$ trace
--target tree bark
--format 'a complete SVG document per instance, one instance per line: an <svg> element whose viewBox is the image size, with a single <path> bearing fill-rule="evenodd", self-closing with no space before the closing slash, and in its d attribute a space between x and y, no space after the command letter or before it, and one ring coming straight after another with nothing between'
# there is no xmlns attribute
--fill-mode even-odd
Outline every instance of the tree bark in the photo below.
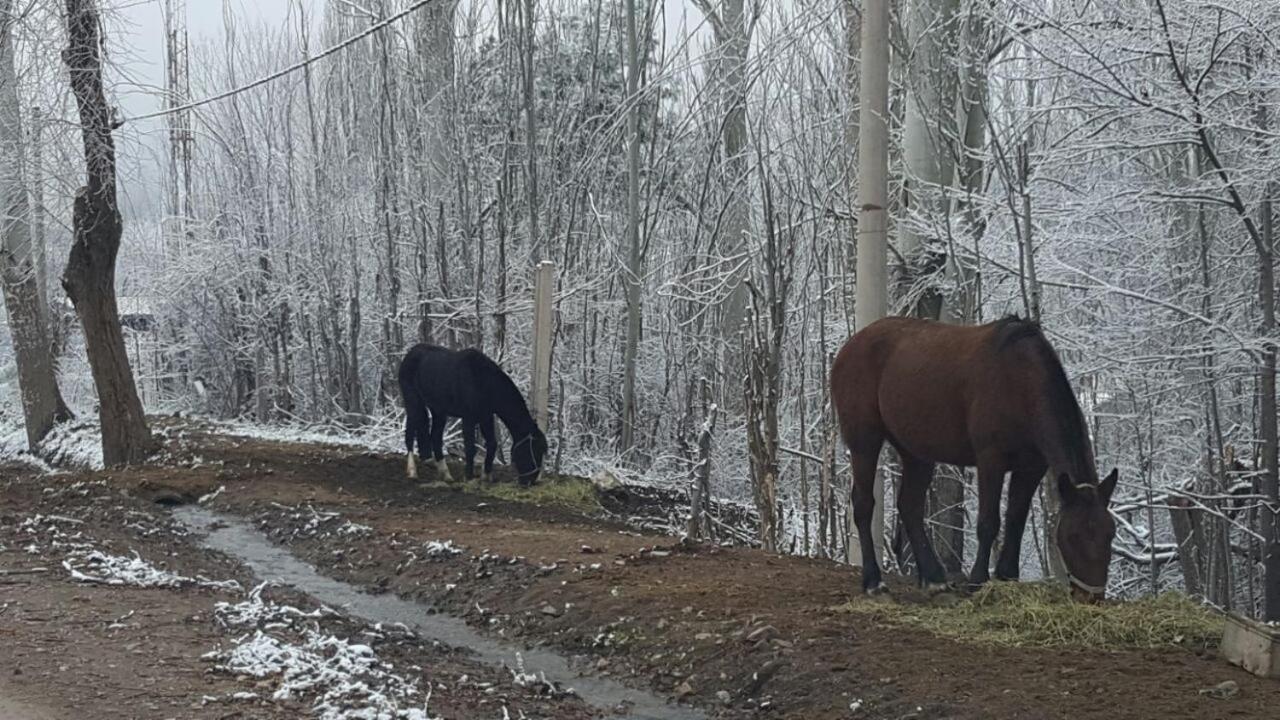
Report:
<svg viewBox="0 0 1280 720"><path fill-rule="evenodd" d="M1196 540L1194 511L1189 501L1184 498L1168 497L1170 522L1174 535L1184 579L1184 588L1187 594L1196 597L1205 597L1201 560L1201 552Z"/></svg>
<svg viewBox="0 0 1280 720"><path fill-rule="evenodd" d="M86 165L86 184L76 195L73 214L73 244L62 282L81 320L94 381L97 388L104 463L110 467L143 462L154 447L129 364L115 294L115 266L122 236L122 222L117 201L115 155L111 115L103 92L100 26L95 0L66 0L66 17L69 45L64 55L80 117Z"/></svg>
<svg viewBox="0 0 1280 720"><path fill-rule="evenodd" d="M898 248L903 264L899 274L903 300L913 301L912 311L915 316L938 320L942 313L943 294L939 286L947 255L939 240L921 226L942 227L947 223L946 193L950 188L955 174L951 139L957 136L956 81L950 62L955 53L957 0L931 0L913 4L907 21L911 49L902 150L905 175L905 204L912 218L898 226Z"/></svg>
<svg viewBox="0 0 1280 720"><path fill-rule="evenodd" d="M539 192L537 171L538 151L538 134L535 80L535 20L536 0L525 0L523 8L524 33L523 42L524 99L527 173L526 182L527 198L529 251L532 260L535 264L542 259L543 250L541 244L538 229Z"/></svg>
<svg viewBox="0 0 1280 720"><path fill-rule="evenodd" d="M858 151L859 161L859 180L857 204L859 215L857 238L855 326L859 330L883 317L887 310L888 99L889 33L889 10L887 0L866 0L861 27L861 71ZM884 557L886 543L884 523L884 476L878 472L875 483L874 541L878 556Z"/></svg>
<svg viewBox="0 0 1280 720"><path fill-rule="evenodd" d="M620 450L625 454L632 449L635 437L636 407L635 387L636 375L636 359L642 326L640 289L641 261L639 190L640 156L639 103L639 80L641 73L637 19L636 0L626 0L627 39L627 94L629 106L627 120L629 140L628 145L627 228L628 260L624 280L626 293L627 325L624 349L624 371L621 442Z"/></svg>
<svg viewBox="0 0 1280 720"><path fill-rule="evenodd" d="M32 243L31 212L24 169L19 101L12 34L12 0L0 0L0 278L14 347L28 445L34 453L39 443L54 425L71 417L58 388L47 319L48 314L40 284L39 251Z"/></svg>
<svg viewBox="0 0 1280 720"><path fill-rule="evenodd" d="M1270 194L1275 187L1269 182L1266 188L1267 197L1262 202L1261 242L1258 249L1259 259L1260 297L1263 319L1261 334L1263 340L1263 355L1259 381L1263 478L1263 493L1267 499L1266 507L1262 508L1262 518L1264 581L1264 621L1280 621L1280 515L1280 472L1280 431L1277 426L1277 345L1273 338L1276 330L1276 303L1275 292L1273 210Z"/></svg>
<svg viewBox="0 0 1280 720"><path fill-rule="evenodd" d="M711 25L715 41L715 59L709 80L712 85L713 127L719 128L723 150L720 182L726 209L720 233L720 255L735 258L745 252L751 225L751 195L748 182L749 164L747 97L749 83L746 71L754 19L748 17L746 0L723 0L715 7L710 0L694 0ZM741 331L748 311L749 293L744 283L746 264L727 279L728 291L719 309L721 335L729 347L737 346L730 340ZM725 370L731 375L739 368L731 366Z"/></svg>

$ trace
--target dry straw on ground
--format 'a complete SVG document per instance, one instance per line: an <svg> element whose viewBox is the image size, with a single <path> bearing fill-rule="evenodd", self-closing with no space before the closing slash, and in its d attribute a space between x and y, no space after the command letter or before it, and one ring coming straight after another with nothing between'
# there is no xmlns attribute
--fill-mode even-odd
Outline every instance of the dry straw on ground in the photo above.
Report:
<svg viewBox="0 0 1280 720"><path fill-rule="evenodd" d="M970 597L946 607L932 604L908 604L859 598L835 610L868 616L891 626L920 628L935 634L964 641L1012 646L1061 646L1109 649L1176 647L1199 648L1216 646L1224 629L1221 616L1184 595L1171 593L1124 602L1110 602L1100 605L1085 605L1072 601L1066 588L1056 584L991 582Z"/></svg>

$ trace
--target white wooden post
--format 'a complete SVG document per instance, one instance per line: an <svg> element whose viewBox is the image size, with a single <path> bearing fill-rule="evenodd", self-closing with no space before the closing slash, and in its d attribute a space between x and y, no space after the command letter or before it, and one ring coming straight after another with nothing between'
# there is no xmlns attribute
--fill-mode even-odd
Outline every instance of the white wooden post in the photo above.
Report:
<svg viewBox="0 0 1280 720"><path fill-rule="evenodd" d="M539 427L546 433L548 426L548 416L550 385L553 311L555 280L555 262L545 260L537 264L534 293L534 319L533 332L534 336L531 392L535 419Z"/></svg>

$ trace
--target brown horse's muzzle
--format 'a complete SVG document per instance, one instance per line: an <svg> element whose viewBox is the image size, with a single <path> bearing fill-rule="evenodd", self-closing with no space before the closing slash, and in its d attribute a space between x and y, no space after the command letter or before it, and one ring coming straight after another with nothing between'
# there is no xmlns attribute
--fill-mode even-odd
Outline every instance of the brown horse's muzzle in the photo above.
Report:
<svg viewBox="0 0 1280 720"><path fill-rule="evenodd" d="M1088 584L1071 574L1068 574L1068 578L1072 597L1075 601L1085 604L1097 604L1102 602L1105 598L1106 588L1104 584L1097 586Z"/></svg>

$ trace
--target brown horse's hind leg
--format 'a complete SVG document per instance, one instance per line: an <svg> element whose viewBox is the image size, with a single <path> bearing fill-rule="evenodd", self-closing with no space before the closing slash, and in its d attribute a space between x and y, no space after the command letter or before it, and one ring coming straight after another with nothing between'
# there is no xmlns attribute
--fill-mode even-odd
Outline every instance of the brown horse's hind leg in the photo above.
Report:
<svg viewBox="0 0 1280 720"><path fill-rule="evenodd" d="M969 580L971 586L981 586L989 580L991 548L999 532L1000 520L1000 498L1006 470L1005 466L999 458L980 458L978 465L978 490L979 500L977 528L978 550Z"/></svg>
<svg viewBox="0 0 1280 720"><path fill-rule="evenodd" d="M1043 465L1027 469L1020 469L1011 473L1006 517L1004 542L1000 550L996 565L996 578L1000 580L1017 580L1020 576L1020 566L1021 544L1029 511L1037 489L1046 469Z"/></svg>
<svg viewBox="0 0 1280 720"><path fill-rule="evenodd" d="M869 594L877 594L885 590L882 580L882 575L874 543L874 533L873 521L875 504L874 489L876 471L882 440L877 440L873 443L860 443L857 451L851 451L851 461L854 480L852 499L854 519L858 534L862 558L862 580L863 590Z"/></svg>
<svg viewBox="0 0 1280 720"><path fill-rule="evenodd" d="M920 585L929 590L940 590L946 588L945 572L929 540L924 520L927 490L933 479L934 463L900 452L903 470L898 500L899 514L911 545L912 553L916 561Z"/></svg>

